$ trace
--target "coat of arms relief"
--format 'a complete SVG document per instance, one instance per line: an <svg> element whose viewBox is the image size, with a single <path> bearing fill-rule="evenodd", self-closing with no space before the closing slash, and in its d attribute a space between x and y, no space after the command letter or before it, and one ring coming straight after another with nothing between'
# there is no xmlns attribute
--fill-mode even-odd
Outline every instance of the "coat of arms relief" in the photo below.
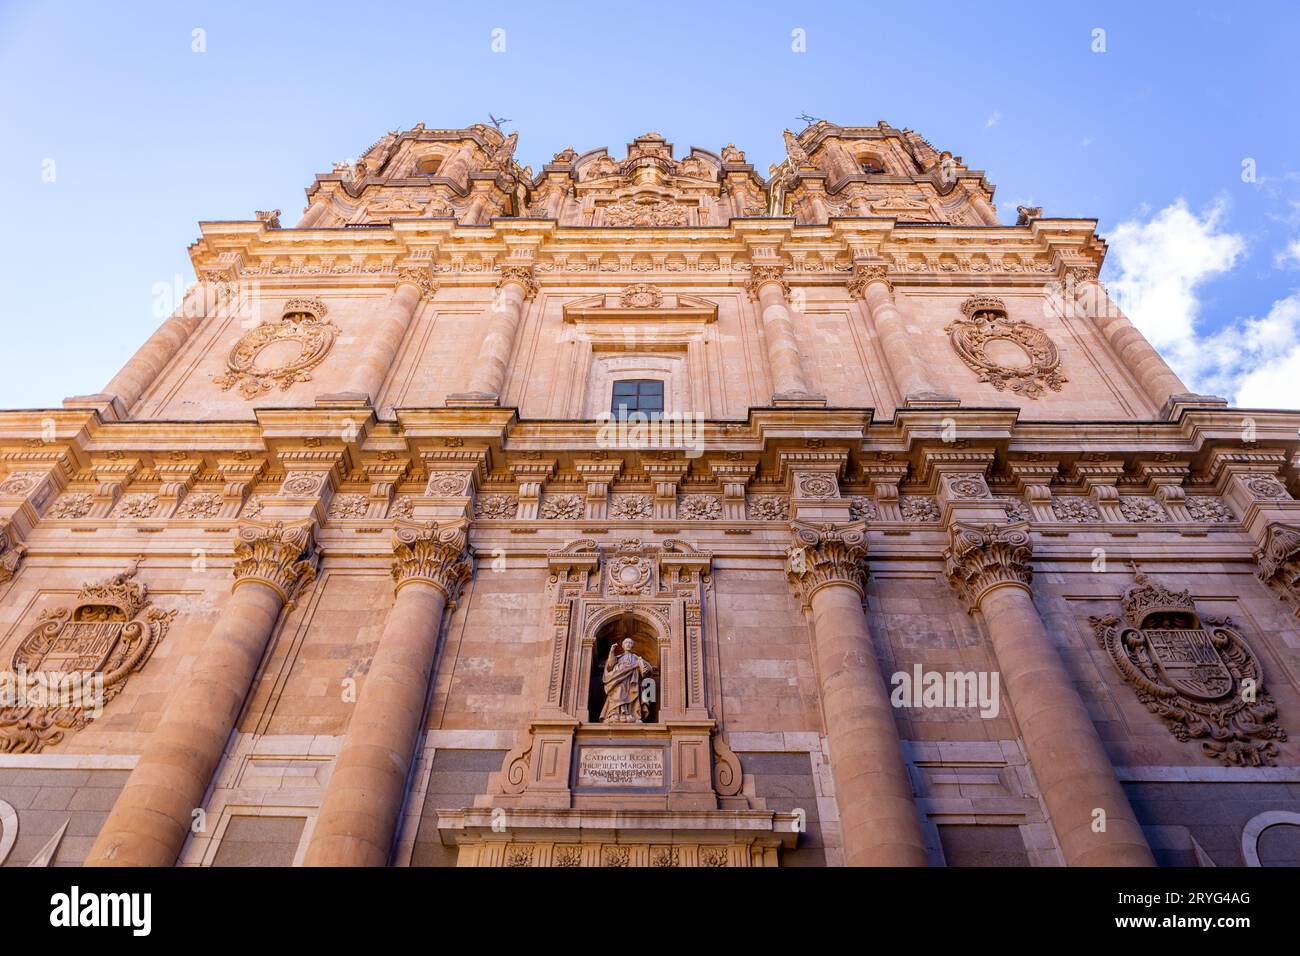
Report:
<svg viewBox="0 0 1300 956"><path fill-rule="evenodd" d="M147 586L134 578L138 564L102 582L83 586L72 605L42 611L34 628L21 640L12 658L9 673L0 676L0 753L35 753L61 742L67 734L85 728L123 689L128 676L142 668L165 635L177 611L159 609L149 604Z"/></svg>
<svg viewBox="0 0 1300 956"><path fill-rule="evenodd" d="M1097 638L1127 682L1136 687L1138 698L1148 710L1167 721L1171 731L1179 741L1199 740L1206 756L1232 766L1269 766L1279 753L1275 741L1286 741L1287 733L1277 721L1277 707L1264 688L1261 662L1230 619L1201 619L1188 591L1174 592L1155 582L1134 567L1135 583L1122 595L1123 620L1114 616L1089 618Z"/></svg>

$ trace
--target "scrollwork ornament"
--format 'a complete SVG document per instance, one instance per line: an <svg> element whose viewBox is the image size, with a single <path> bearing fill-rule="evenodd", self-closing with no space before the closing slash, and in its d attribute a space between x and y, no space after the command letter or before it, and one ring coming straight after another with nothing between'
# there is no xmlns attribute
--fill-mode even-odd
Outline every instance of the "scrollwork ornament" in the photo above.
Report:
<svg viewBox="0 0 1300 956"><path fill-rule="evenodd" d="M952 346L962 360L984 381L1000 391L1010 387L1012 391L1030 398L1038 398L1046 387L1058 392L1068 380L1059 372L1060 356L1056 345L1044 331L1021 320L1009 317L1002 301L991 296L973 296L963 304L964 317L944 328L950 333ZM1008 342L1023 352L1027 361L1023 364L1004 364L993 357L988 347L995 342Z"/></svg>
<svg viewBox="0 0 1300 956"><path fill-rule="evenodd" d="M806 498L834 498L838 496L838 482L834 475L826 474L801 474L796 477L796 487L800 496Z"/></svg>
<svg viewBox="0 0 1300 956"><path fill-rule="evenodd" d="M663 302L663 294L656 286L642 283L629 286L623 290L620 300L621 306L626 309L646 309L659 308Z"/></svg>
<svg viewBox="0 0 1300 956"><path fill-rule="evenodd" d="M285 305L280 319L262 324L248 331L236 342L227 359L227 370L213 380L224 392L234 388L246 399L253 400L277 387L286 392L296 383L311 381L311 371L319 365L330 351L338 332L337 327L324 317L326 309L321 300L313 299L290 299ZM298 352L286 358L282 354L275 364L260 365L259 360L268 349L283 353L286 342Z"/></svg>
<svg viewBox="0 0 1300 956"><path fill-rule="evenodd" d="M33 754L61 742L67 734L84 728L122 691L129 676L141 669L164 637L177 611L160 609L149 603L147 586L135 579L139 562L101 583L84 585L71 606L42 611L35 626L19 644L11 660L11 673L22 680L0 712L0 753Z"/></svg>
<svg viewBox="0 0 1300 956"><path fill-rule="evenodd" d="M1286 741L1287 733L1277 721L1277 705L1264 688L1261 663L1231 619L1201 621L1188 591L1174 592L1154 582L1135 567L1135 582L1123 595L1124 620L1114 616L1089 618L1098 642L1150 712L1163 719L1178 741L1200 741L1203 754L1228 766L1268 766L1279 755L1275 741Z"/></svg>

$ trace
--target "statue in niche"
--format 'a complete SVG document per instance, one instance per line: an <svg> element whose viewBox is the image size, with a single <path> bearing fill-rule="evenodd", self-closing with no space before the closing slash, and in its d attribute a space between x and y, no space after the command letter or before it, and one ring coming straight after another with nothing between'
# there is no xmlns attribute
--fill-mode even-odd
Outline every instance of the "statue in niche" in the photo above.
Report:
<svg viewBox="0 0 1300 956"><path fill-rule="evenodd" d="M655 672L655 666L633 652L634 641L626 637L620 644L616 642L611 645L602 678L605 695L605 701L600 714L600 723L643 723L651 710L641 694L642 680Z"/></svg>

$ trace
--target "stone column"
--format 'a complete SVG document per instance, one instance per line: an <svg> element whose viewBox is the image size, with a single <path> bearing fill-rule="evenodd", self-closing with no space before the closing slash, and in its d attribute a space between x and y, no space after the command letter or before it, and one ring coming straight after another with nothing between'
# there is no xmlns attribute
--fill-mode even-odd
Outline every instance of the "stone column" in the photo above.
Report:
<svg viewBox="0 0 1300 956"><path fill-rule="evenodd" d="M944 554L949 581L973 613L978 610L983 616L1004 685L1053 826L1068 865L1123 866L1154 866L1153 856L1090 717L1034 605L1030 588L1032 548L1027 523L1000 526L951 523L951 544Z"/></svg>
<svg viewBox="0 0 1300 956"><path fill-rule="evenodd" d="M304 861L307 866L384 866L388 861L421 728L443 612L472 573L464 528L398 521L395 531L393 572L397 593L334 767Z"/></svg>
<svg viewBox="0 0 1300 956"><path fill-rule="evenodd" d="M1193 397L1186 386L1149 342L1111 300L1105 288L1098 280L1094 269L1068 268L1064 276L1065 308L1083 308L1092 318L1095 325L1156 407L1162 410L1173 397Z"/></svg>
<svg viewBox="0 0 1300 956"><path fill-rule="evenodd" d="M944 401L956 403L956 398L942 396L931 381L915 348L903 317L896 304L892 286L887 277L887 265L881 260L860 259L854 261L854 275L848 284L849 294L864 301L903 403Z"/></svg>
<svg viewBox="0 0 1300 956"><path fill-rule="evenodd" d="M120 403L120 412L127 415L144 394L162 375L172 360L184 346L207 313L210 303L226 299L232 294L229 285L203 280L193 287L180 306L150 337L104 388L102 396Z"/></svg>
<svg viewBox="0 0 1300 956"><path fill-rule="evenodd" d="M862 525L796 526L788 560L789 577L812 612L814 652L847 863L856 866L889 865L924 866L928 860L920 820L886 688L874 655L872 641L862 606L866 550Z"/></svg>
<svg viewBox="0 0 1300 956"><path fill-rule="evenodd" d="M525 303L534 297L538 288L531 266L508 266L502 268L486 332L474 365L468 392L448 396L447 404L499 404L501 394Z"/></svg>
<svg viewBox="0 0 1300 956"><path fill-rule="evenodd" d="M362 396L367 403L375 402L392 369L396 357L409 329L417 307L422 300L435 294L438 288L426 269L404 269L399 272L396 286L390 298L367 333L365 347L349 374L344 389L345 393Z"/></svg>
<svg viewBox="0 0 1300 956"><path fill-rule="evenodd" d="M773 404L785 401L800 402L819 399L809 389L802 369L792 317L787 302L789 288L784 276L784 267L779 265L754 265L746 288L751 299L759 303L768 353L769 365L774 387Z"/></svg>
<svg viewBox="0 0 1300 956"><path fill-rule="evenodd" d="M176 689L86 859L88 866L172 866L175 862L206 793L284 605L314 576L316 561L310 523L295 524L247 522L236 533L233 594L191 668Z"/></svg>

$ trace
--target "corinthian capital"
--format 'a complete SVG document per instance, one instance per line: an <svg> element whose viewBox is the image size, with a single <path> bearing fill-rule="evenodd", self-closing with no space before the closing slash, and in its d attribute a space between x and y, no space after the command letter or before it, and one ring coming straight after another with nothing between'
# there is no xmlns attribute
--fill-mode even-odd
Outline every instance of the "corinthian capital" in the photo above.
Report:
<svg viewBox="0 0 1300 956"><path fill-rule="evenodd" d="M801 594L804 601L809 602L816 591L824 585L838 583L850 585L860 593L864 593L866 574L865 564L867 552L864 522L845 525L792 525L793 541L787 552L787 572L790 581Z"/></svg>
<svg viewBox="0 0 1300 956"><path fill-rule="evenodd" d="M402 268L398 272L397 281L399 285L403 283L414 285L419 291L422 298L432 298L439 288L439 284L434 280L427 269Z"/></svg>
<svg viewBox="0 0 1300 956"><path fill-rule="evenodd" d="M1032 553L1028 522L1001 526L990 524L979 526L958 522L950 527L951 545L944 553L945 569L950 583L971 610L977 608L986 594L999 586L1012 585L1028 590L1032 577L1032 569L1029 563Z"/></svg>
<svg viewBox="0 0 1300 956"><path fill-rule="evenodd" d="M299 591L314 580L318 555L313 538L311 522L252 522L244 522L236 529L233 572L235 579L234 589L249 581L260 582L278 591L286 602L292 601Z"/></svg>
<svg viewBox="0 0 1300 956"><path fill-rule="evenodd" d="M782 296L788 298L790 291L789 285L785 277L785 265L776 264L774 265L754 265L751 269L750 277L746 284L746 289L751 300L757 301L762 287L769 283L779 284Z"/></svg>
<svg viewBox="0 0 1300 956"><path fill-rule="evenodd" d="M523 288L525 301L529 301L534 298L539 288L535 275L533 267L529 266L506 266L501 268L500 275L497 285L498 290L502 289L506 284L512 282L518 284Z"/></svg>
<svg viewBox="0 0 1300 956"><path fill-rule="evenodd" d="M864 298L869 287L874 283L882 283L888 292L892 294L893 288L888 278L888 266L884 261L879 262L855 262L853 266L853 274L847 284L847 288L851 296L855 298Z"/></svg>
<svg viewBox="0 0 1300 956"><path fill-rule="evenodd" d="M434 522L421 523L398 521L395 526L393 542L394 554L392 573L397 591L407 584L418 581L434 585L445 593L449 602L455 602L463 585L472 576L472 565L467 550L467 538L464 528L459 526L447 526L440 529Z"/></svg>
<svg viewBox="0 0 1300 956"><path fill-rule="evenodd" d="M1263 547L1256 552L1255 559L1258 565L1257 575L1261 581L1277 590L1282 598L1290 603L1300 617L1300 528L1280 523L1272 523L1267 527Z"/></svg>

